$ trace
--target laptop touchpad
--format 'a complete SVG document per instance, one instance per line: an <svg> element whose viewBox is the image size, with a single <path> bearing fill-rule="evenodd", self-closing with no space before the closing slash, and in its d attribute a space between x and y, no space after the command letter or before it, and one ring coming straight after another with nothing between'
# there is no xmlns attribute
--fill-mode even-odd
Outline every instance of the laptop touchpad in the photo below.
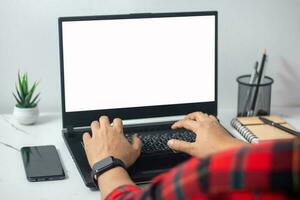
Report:
<svg viewBox="0 0 300 200"><path fill-rule="evenodd" d="M148 156L143 156L139 158L133 166L137 171L149 171L161 169L169 169L177 165L191 157L186 154L180 153L175 154L173 153L169 153L167 154L158 155Z"/></svg>

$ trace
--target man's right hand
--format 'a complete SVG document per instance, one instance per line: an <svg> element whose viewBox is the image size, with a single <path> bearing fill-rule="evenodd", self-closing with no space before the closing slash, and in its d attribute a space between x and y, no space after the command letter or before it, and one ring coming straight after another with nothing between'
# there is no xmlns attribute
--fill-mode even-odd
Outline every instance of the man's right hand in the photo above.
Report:
<svg viewBox="0 0 300 200"><path fill-rule="evenodd" d="M231 137L223 127L219 123L215 116L205 114L201 112L195 112L190 114L189 114L183 119L177 122L172 125L172 129L183 128L193 131L196 135L196 141L192 143L174 139L168 140L168 146L172 149L178 151L184 152L196 157L201 158L221 151L227 149L237 146L248 145L248 143L242 141L235 138Z"/></svg>

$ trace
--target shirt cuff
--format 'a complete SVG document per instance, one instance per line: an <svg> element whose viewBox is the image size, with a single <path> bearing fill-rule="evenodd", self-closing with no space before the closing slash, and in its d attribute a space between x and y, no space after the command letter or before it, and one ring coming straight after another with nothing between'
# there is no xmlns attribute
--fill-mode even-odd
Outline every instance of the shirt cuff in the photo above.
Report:
<svg viewBox="0 0 300 200"><path fill-rule="evenodd" d="M124 186L120 186L113 190L106 198L106 200L114 200L121 196L125 195L131 192L138 191L139 191L142 189L137 186L131 185L122 185Z"/></svg>

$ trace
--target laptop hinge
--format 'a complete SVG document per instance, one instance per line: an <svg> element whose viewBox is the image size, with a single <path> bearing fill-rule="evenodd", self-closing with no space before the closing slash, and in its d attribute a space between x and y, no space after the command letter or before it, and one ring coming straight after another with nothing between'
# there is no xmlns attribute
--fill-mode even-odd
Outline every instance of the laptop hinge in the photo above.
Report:
<svg viewBox="0 0 300 200"><path fill-rule="evenodd" d="M79 133L88 132L90 131L90 127L86 126L82 127L78 127L68 126L64 128L63 127L62 132L65 133L72 134Z"/></svg>
<svg viewBox="0 0 300 200"><path fill-rule="evenodd" d="M66 126L68 127L64 128L64 131L68 133L73 133L74 132L74 128L71 126Z"/></svg>

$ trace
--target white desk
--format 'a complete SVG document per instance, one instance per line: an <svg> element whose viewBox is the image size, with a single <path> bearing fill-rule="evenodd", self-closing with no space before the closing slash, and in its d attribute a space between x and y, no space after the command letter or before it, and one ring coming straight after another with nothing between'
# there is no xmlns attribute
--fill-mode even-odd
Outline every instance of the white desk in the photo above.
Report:
<svg viewBox="0 0 300 200"><path fill-rule="evenodd" d="M61 115L57 113L42 113L37 124L33 126L22 126L15 122L15 121L11 115L0 115L0 199L3 200L10 199L15 200L28 199L32 200L36 199L43 200L61 200L71 199L74 200L79 200L99 199L99 193L91 191L84 185L80 175L63 140L61 133L61 129L62 125L61 120ZM58 150L67 176L65 180L41 182L27 182L19 149L23 146L32 145L46 145L51 144L55 145ZM300 128L300 108L277 108L272 110L273 114L281 114L285 119L299 130ZM237 133L231 128L229 122L236 114L233 110L225 109L221 109L219 112L219 117L222 123L227 129L233 133Z"/></svg>

